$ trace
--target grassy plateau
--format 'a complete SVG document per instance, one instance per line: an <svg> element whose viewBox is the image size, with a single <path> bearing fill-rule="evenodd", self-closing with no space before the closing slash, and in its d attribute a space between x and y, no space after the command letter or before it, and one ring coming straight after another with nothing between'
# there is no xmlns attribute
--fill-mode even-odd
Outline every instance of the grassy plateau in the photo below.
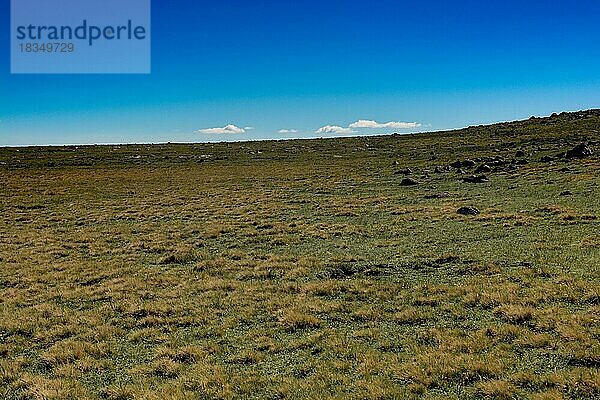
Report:
<svg viewBox="0 0 600 400"><path fill-rule="evenodd" d="M513 399L600 399L600 109L446 132L372 137L234 143L0 148L0 399Z"/></svg>

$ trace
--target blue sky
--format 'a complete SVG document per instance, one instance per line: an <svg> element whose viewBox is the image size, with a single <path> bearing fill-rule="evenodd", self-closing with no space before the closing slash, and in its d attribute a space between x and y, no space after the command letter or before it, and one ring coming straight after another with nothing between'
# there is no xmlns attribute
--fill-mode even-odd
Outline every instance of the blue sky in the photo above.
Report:
<svg viewBox="0 0 600 400"><path fill-rule="evenodd" d="M0 145L156 142L179 142L270 139L440 130L600 106L600 2L596 1L376 1L259 1L152 1L152 73L148 75L10 75L9 0L0 0ZM356 124L358 120L376 121Z"/></svg>

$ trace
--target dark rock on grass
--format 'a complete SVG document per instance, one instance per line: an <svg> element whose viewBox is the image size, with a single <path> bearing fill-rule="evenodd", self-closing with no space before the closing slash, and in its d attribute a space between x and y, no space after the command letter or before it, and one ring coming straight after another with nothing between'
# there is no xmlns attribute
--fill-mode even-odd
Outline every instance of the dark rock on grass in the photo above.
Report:
<svg viewBox="0 0 600 400"><path fill-rule="evenodd" d="M526 156L526 154L523 150L519 150L515 153L515 157L521 158Z"/></svg>
<svg viewBox="0 0 600 400"><path fill-rule="evenodd" d="M470 168L475 166L476 165L475 161L468 159L467 160L461 161L456 161L449 165L452 167L455 168Z"/></svg>
<svg viewBox="0 0 600 400"><path fill-rule="evenodd" d="M489 180L486 175L474 175L472 176L471 176L463 178L463 182L468 183L484 183L489 182Z"/></svg>
<svg viewBox="0 0 600 400"><path fill-rule="evenodd" d="M450 197L450 194L447 192L438 192L440 193L429 194L424 196L426 200L427 199L441 199Z"/></svg>
<svg viewBox="0 0 600 400"><path fill-rule="evenodd" d="M567 151L565 155L565 158L570 159L578 158L579 159L591 156L593 155L593 152L591 148L586 145L587 144L582 143Z"/></svg>
<svg viewBox="0 0 600 400"><path fill-rule="evenodd" d="M570 196L574 194L571 191L567 190L562 192L561 191L560 196Z"/></svg>
<svg viewBox="0 0 600 400"><path fill-rule="evenodd" d="M464 207L460 207L457 211L458 214L468 216L472 216L480 214L480 212L477 208L470 206L466 206Z"/></svg>
<svg viewBox="0 0 600 400"><path fill-rule="evenodd" d="M396 175L412 175L413 173L413 171L409 168L404 168L406 169L399 170L393 173Z"/></svg>
<svg viewBox="0 0 600 400"><path fill-rule="evenodd" d="M412 186L417 185L420 183L415 180L411 178L404 178L400 183L401 186Z"/></svg>
<svg viewBox="0 0 600 400"><path fill-rule="evenodd" d="M483 164L476 168L475 172L478 173L491 172L492 170L490 166L486 164Z"/></svg>
<svg viewBox="0 0 600 400"><path fill-rule="evenodd" d="M571 172L572 170L568 167L564 167L560 169L559 168L559 172Z"/></svg>

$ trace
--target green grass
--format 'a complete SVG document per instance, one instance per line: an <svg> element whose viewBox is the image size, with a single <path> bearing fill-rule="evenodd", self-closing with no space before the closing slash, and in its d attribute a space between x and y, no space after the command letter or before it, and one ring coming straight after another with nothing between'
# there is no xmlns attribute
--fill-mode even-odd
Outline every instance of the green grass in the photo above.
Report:
<svg viewBox="0 0 600 400"><path fill-rule="evenodd" d="M383 399L387 398L580 399L600 398L600 158L600 111L587 112L431 134L318 140L224 144L102 146L0 149L0 399L149 399L288 398ZM512 170L487 173L490 183L468 184L454 171L434 174L434 168L459 160L501 156L510 161L520 148L529 162ZM583 160L540 162L541 157L561 153L581 142L590 142L596 154ZM408 167L420 185L409 187L399 185L404 175L394 173ZM455 212L461 206L476 206L481 214L465 217ZM445 198L427 198L438 192L449 192Z"/></svg>

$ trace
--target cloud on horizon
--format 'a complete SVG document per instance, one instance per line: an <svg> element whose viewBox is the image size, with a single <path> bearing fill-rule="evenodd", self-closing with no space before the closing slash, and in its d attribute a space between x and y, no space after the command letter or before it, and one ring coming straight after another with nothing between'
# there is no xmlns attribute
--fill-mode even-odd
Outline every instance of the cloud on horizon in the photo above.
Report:
<svg viewBox="0 0 600 400"><path fill-rule="evenodd" d="M350 128L346 128L334 125L327 125L320 128L314 133L319 134L339 134L354 133L355 131Z"/></svg>
<svg viewBox="0 0 600 400"><path fill-rule="evenodd" d="M296 133L299 131L295 129L281 129L277 132L281 134L292 133Z"/></svg>
<svg viewBox="0 0 600 400"><path fill-rule="evenodd" d="M361 119L351 124L347 127L343 127L335 125L325 125L314 132L318 134L343 134L356 133L355 129L380 129L384 128L401 129L413 129L423 126L419 123L415 122L402 122L392 121L384 123L380 123L374 120L367 120Z"/></svg>
<svg viewBox="0 0 600 400"><path fill-rule="evenodd" d="M349 125L349 128L355 129L358 128L367 128L378 129L385 128L402 129L406 129L417 128L421 126L421 124L414 122L397 122L393 121L385 123L379 123L373 120L359 120Z"/></svg>
<svg viewBox="0 0 600 400"><path fill-rule="evenodd" d="M211 128L201 129L195 132L206 134L241 134L245 133L247 128L244 129L232 124L229 124L224 127L220 128L219 127L215 128Z"/></svg>

